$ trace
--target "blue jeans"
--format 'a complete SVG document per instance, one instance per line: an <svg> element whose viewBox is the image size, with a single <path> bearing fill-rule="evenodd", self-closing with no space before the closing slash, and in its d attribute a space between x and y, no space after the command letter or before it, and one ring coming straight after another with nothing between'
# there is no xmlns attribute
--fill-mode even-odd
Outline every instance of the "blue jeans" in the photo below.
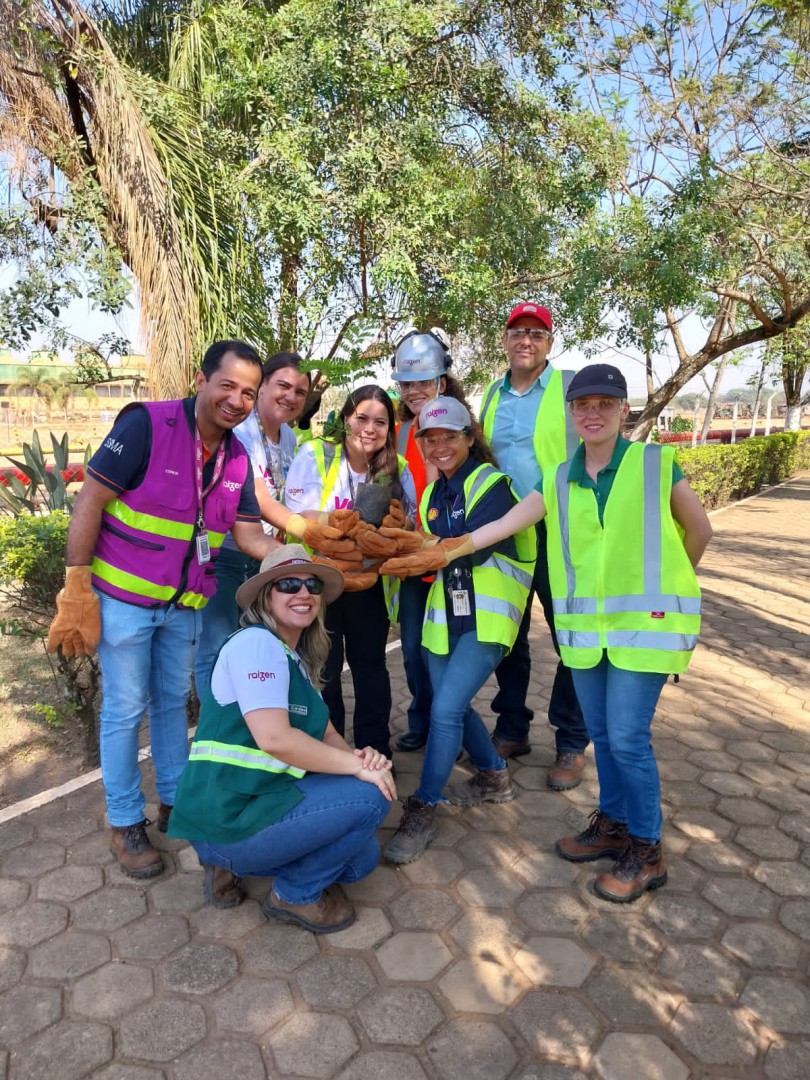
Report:
<svg viewBox="0 0 810 1080"><path fill-rule="evenodd" d="M102 675L102 704L100 716L100 746L101 768L110 824L119 827L141 822L145 815L145 799L140 789L141 771L138 762L138 732L148 706L150 739L160 802L173 806L176 784L188 758L188 724L186 708L200 631L200 612L174 606L151 609L123 602L99 593L102 631L98 651Z"/></svg>
<svg viewBox="0 0 810 1080"><path fill-rule="evenodd" d="M505 651L501 645L479 642L475 631L459 635L450 635L448 654L436 654L425 650L433 688L433 700L428 737L420 783L413 796L430 806L444 801L442 793L462 745L468 753L476 770L499 770L507 767L506 761L498 757L481 717L471 706L472 700L497 666Z"/></svg>
<svg viewBox="0 0 810 1080"><path fill-rule="evenodd" d="M219 651L226 638L238 629L240 611L235 598L236 591L248 578L258 572L259 564L256 560L236 549L222 548L218 554L215 563L217 591L202 610L202 628L195 669L195 685L199 699L209 687L211 674Z"/></svg>
<svg viewBox="0 0 810 1080"><path fill-rule="evenodd" d="M375 832L392 807L376 786L351 776L309 774L294 783L306 796L278 821L251 837L232 843L192 842L201 862L229 870L238 876L273 876L276 896L287 903L302 905L317 901L324 889L335 882L348 883L358 881L372 872L379 862L379 848Z"/></svg>
<svg viewBox="0 0 810 1080"><path fill-rule="evenodd" d="M400 590L399 615L401 645L404 669L411 700L408 710L408 730L414 734L427 735L432 701L432 690L430 677L421 642L426 601L431 585L417 576L402 580Z"/></svg>
<svg viewBox="0 0 810 1080"><path fill-rule="evenodd" d="M588 669L572 669L574 683L594 750L600 789L600 810L615 821L626 822L630 834L637 838L652 841L660 840L662 824L659 774L651 742L651 724L659 697L667 678L664 674L628 671L615 667L604 654L598 665Z"/></svg>

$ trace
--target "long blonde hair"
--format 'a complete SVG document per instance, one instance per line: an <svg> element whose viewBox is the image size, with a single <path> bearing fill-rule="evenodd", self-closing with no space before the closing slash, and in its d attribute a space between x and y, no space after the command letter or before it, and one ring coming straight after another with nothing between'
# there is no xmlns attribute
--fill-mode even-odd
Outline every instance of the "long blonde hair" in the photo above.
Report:
<svg viewBox="0 0 810 1080"><path fill-rule="evenodd" d="M325 605L322 601L315 620L302 631L296 650L308 677L314 688L320 692L323 684L322 674L330 648L330 638L325 626ZM263 625L277 637L281 638L276 621L268 609L265 600L273 583L269 582L260 591L252 602L243 612L240 619L240 626Z"/></svg>

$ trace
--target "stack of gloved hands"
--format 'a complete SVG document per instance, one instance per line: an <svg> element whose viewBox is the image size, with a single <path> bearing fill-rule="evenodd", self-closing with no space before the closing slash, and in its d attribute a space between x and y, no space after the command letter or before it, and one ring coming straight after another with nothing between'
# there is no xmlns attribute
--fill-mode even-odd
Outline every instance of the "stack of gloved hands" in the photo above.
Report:
<svg viewBox="0 0 810 1080"><path fill-rule="evenodd" d="M381 573L402 577L423 574L447 565L451 554L465 538L441 542L412 528L399 500L393 499L379 528L361 520L356 510L333 510L322 522L296 517L287 524L287 532L299 537L315 551L314 561L333 566L344 574L346 591L358 591L371 587ZM473 551L470 545L461 555Z"/></svg>

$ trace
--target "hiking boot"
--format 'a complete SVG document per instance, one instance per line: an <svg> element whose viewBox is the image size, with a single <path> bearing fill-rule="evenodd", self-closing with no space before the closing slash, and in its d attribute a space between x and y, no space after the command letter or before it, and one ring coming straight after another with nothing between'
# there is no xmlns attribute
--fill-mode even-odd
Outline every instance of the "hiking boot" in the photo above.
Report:
<svg viewBox="0 0 810 1080"><path fill-rule="evenodd" d="M133 878L151 878L163 872L164 867L160 854L152 845L147 835L145 827L152 823L145 819L139 823L122 827L112 827L110 852L117 857L122 872Z"/></svg>
<svg viewBox="0 0 810 1080"><path fill-rule="evenodd" d="M528 738L521 740L513 740L505 738L496 732L490 737L497 754L502 758L505 759L527 755L531 752L531 746Z"/></svg>
<svg viewBox="0 0 810 1080"><path fill-rule="evenodd" d="M241 885L241 879L228 870L208 864L203 864L204 874L204 894L207 901L217 908L231 908L239 905L245 898L245 891Z"/></svg>
<svg viewBox="0 0 810 1080"><path fill-rule="evenodd" d="M316 934L336 932L345 928L352 924L356 917L354 909L339 885L333 885L326 889L318 900L304 905L295 905L282 900L271 890L262 903L262 909L267 917L300 926Z"/></svg>
<svg viewBox="0 0 810 1080"><path fill-rule="evenodd" d="M577 862L593 861L604 857L619 858L628 842L627 825L610 818L599 810L595 810L590 816L589 824L582 832L574 836L560 838L555 845L557 854L568 861Z"/></svg>
<svg viewBox="0 0 810 1080"><path fill-rule="evenodd" d="M613 902L624 903L635 901L646 891L663 886L667 880L667 872L664 864L660 842L652 843L629 836L624 850L611 870L599 875L594 885L595 893L602 898Z"/></svg>
<svg viewBox="0 0 810 1080"><path fill-rule="evenodd" d="M512 801L515 797L508 767L500 770L481 770L477 772L465 782L448 786L443 793L453 805L466 807L475 806L485 802L504 803Z"/></svg>
<svg viewBox="0 0 810 1080"><path fill-rule="evenodd" d="M402 735L395 741L395 749L405 752L414 752L424 748L427 742L427 733L423 733L408 731Z"/></svg>
<svg viewBox="0 0 810 1080"><path fill-rule="evenodd" d="M404 801L404 811L398 828L384 850L384 856L388 861L399 864L407 864L421 857L427 847L437 836L437 828L434 822L436 807L425 803L411 796Z"/></svg>
<svg viewBox="0 0 810 1080"><path fill-rule="evenodd" d="M169 819L173 806L161 803L159 805L157 820L157 826L159 831L164 834L167 832L169 821Z"/></svg>
<svg viewBox="0 0 810 1080"><path fill-rule="evenodd" d="M565 752L558 752L554 765L549 770L547 776L547 787L557 791L569 790L578 786L581 782L585 759L584 753Z"/></svg>

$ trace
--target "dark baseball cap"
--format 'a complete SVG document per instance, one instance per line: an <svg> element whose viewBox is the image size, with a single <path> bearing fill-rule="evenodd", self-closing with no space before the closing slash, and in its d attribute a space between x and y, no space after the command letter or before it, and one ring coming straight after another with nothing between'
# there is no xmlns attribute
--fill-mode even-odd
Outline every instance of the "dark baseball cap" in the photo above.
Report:
<svg viewBox="0 0 810 1080"><path fill-rule="evenodd" d="M617 367L607 364L594 364L586 367L575 374L566 393L566 401L570 402L579 398L595 395L610 396L625 400L627 396L627 384L624 376Z"/></svg>

